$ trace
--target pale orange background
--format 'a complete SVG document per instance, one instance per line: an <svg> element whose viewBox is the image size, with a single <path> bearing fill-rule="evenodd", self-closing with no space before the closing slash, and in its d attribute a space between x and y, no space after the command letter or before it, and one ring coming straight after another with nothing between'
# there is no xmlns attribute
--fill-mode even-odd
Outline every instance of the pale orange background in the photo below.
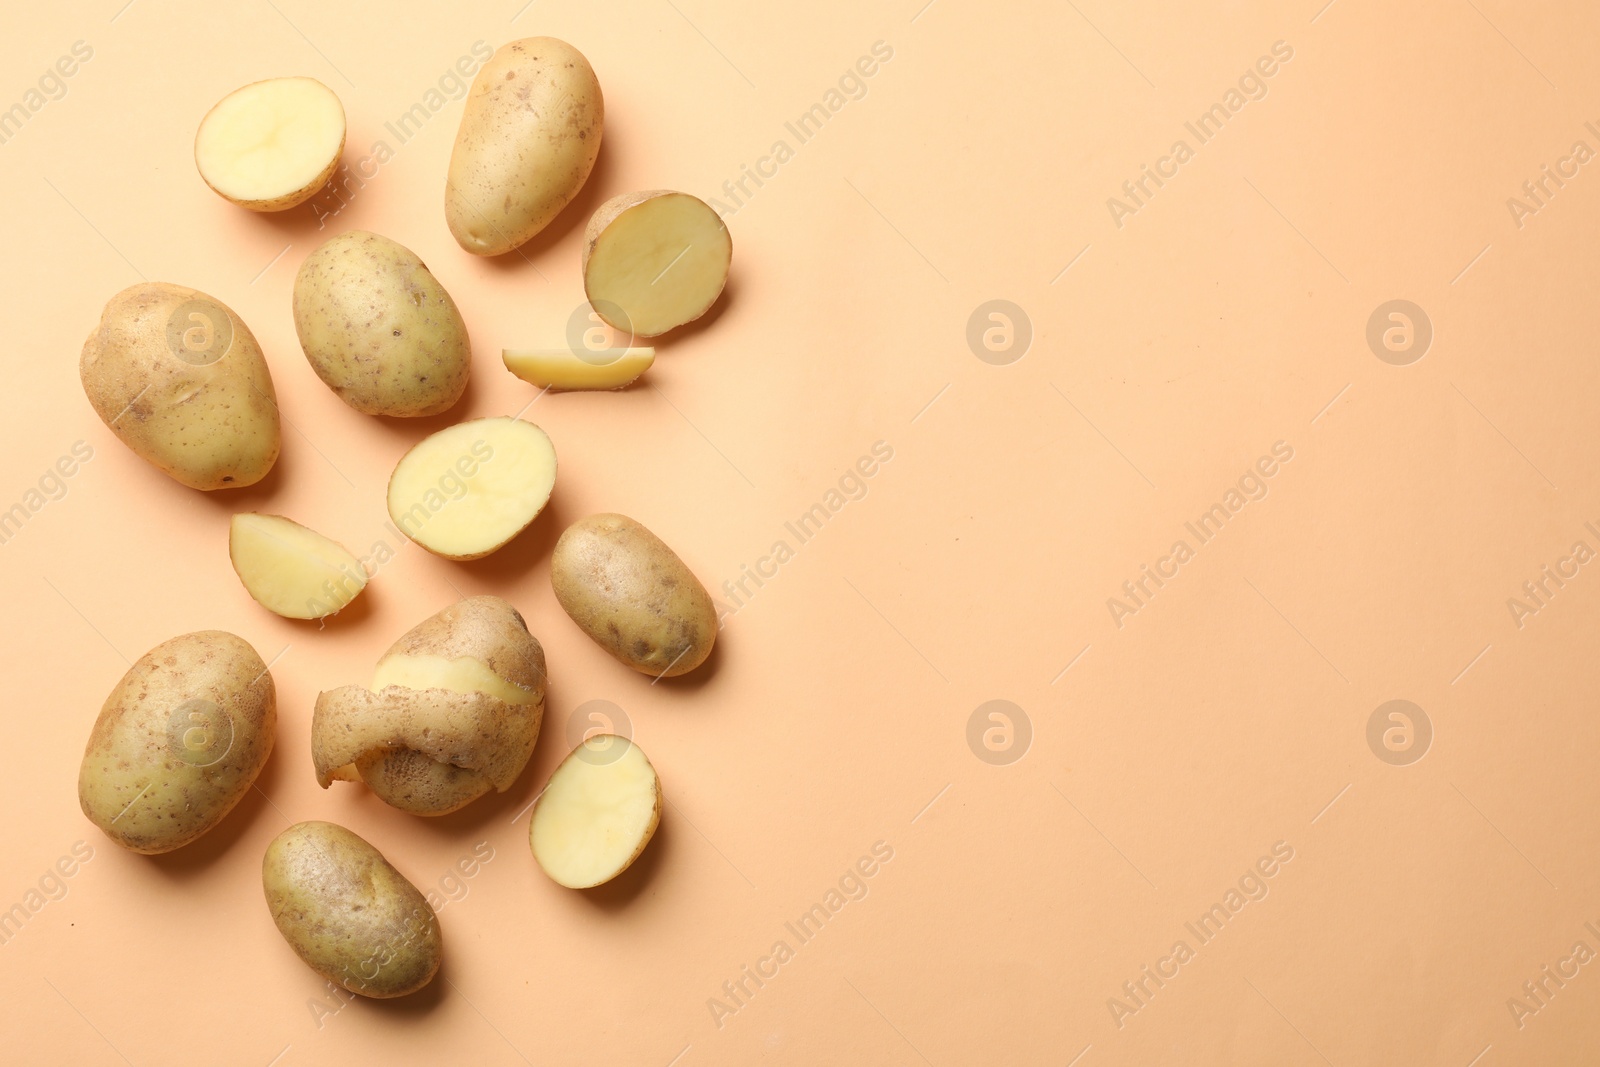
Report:
<svg viewBox="0 0 1600 1067"><path fill-rule="evenodd" d="M1592 164L1519 229L1505 203L1600 120L1599 15L1590 4L1483 0L1010 4L531 3L203 3L101 0L14 9L0 47L0 107L82 39L94 55L0 152L9 343L0 506L10 506L80 439L95 457L0 550L7 676L0 907L10 907L79 839L95 856L0 952L0 1060L23 1063L1054 1064L1575 1065L1600 1060L1600 964L1590 963L1519 1029L1505 1002L1600 923L1594 563L1519 629L1505 602L1599 521L1595 268L1600 185ZM649 377L626 394L545 396L526 412L553 437L562 466L551 506L524 537L481 563L449 564L408 544L326 630L269 616L242 592L225 554L227 516L242 508L287 513L365 553L384 533L383 484L404 448L453 419L518 411L535 393L500 367L501 346L558 343L581 296L576 249L587 213L613 193L661 186L714 197L881 39L894 58L732 218L734 275L709 321L662 341ZM552 677L544 738L513 790L433 822L402 816L355 787L317 788L307 746L316 692L361 680L394 637L463 594L506 596L545 643ZM127 663L166 637L206 627L236 631L275 664L281 734L259 786L212 836L161 859L122 853L79 813L74 782L90 723ZM263 343L288 423L279 467L260 487L205 496L136 459L98 422L78 386L77 352L107 298L142 277L199 287L235 308ZM572 41L599 73L608 119L599 166L576 204L523 252L486 263L457 249L442 220L443 176L462 104L451 100L404 146L383 130L473 47L540 33ZM419 252L464 310L476 351L471 394L448 418L409 422L357 416L320 384L298 351L289 309L294 271L319 240L350 227L378 230ZM317 1023L322 984L284 945L262 904L259 858L286 823L313 817L351 826L426 889L483 841L495 856L440 913L448 954L438 982L402 1002L357 1001ZM608 660L558 609L548 585L549 548L565 524L599 509L631 513L675 547L713 591L756 561L879 440L894 458L725 625L711 665L658 686ZM235 85L284 73L320 77L345 101L352 165L385 138L396 154L325 230L310 209L258 218L209 193L190 161L197 119ZM670 807L643 861L615 884L590 894L559 889L531 861L522 812L563 754L573 709L594 698L615 701L661 772ZM1105 603L1279 440L1295 458L1121 629ZM1295 850L1268 888L1119 1028L1107 1004L1278 841ZM1294 58L1121 229L1105 205L1281 39ZM707 1004L879 840L895 857L736 1014L716 1022ZM1391 367L1366 346L1368 315L1400 297L1426 309L1436 337L1419 363ZM1367 747L1368 715L1395 697L1423 707L1436 733L1423 760L1393 767ZM967 318L991 298L1023 307L1035 336L1020 361L992 366L967 348ZM968 749L968 717L996 698L1019 705L1034 734L1022 758L995 766Z"/></svg>

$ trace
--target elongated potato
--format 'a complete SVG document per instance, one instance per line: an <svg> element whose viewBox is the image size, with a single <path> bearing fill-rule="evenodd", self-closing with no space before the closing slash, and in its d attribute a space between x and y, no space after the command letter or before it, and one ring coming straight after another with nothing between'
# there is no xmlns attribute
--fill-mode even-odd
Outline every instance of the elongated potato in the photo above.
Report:
<svg viewBox="0 0 1600 1067"><path fill-rule="evenodd" d="M87 743L79 774L79 800L84 813L117 844L139 853L164 853L186 845L215 827L250 789L273 749L276 729L275 684L266 666L248 642L223 631L203 631L171 638L138 659L108 696Z"/></svg>
<svg viewBox="0 0 1600 1067"><path fill-rule="evenodd" d="M548 502L554 484L557 463L554 448L544 431L529 422L509 417L492 417L460 423L425 438L403 456L391 476L387 496L388 511L397 529L426 550L453 560L475 560L498 550L533 522Z"/></svg>
<svg viewBox="0 0 1600 1067"><path fill-rule="evenodd" d="M708 592L679 557L654 534L632 518L617 514L598 514L576 522L561 534L551 558L551 582L560 605L586 634L615 658L637 671L659 677L676 677L696 668L710 655L717 632L717 612Z"/></svg>
<svg viewBox="0 0 1600 1067"><path fill-rule="evenodd" d="M345 547L320 534L282 516L243 513L234 515L230 524L229 551L234 570L253 599L269 610L290 619L318 619L339 611L363 591L368 578L364 567Z"/></svg>
<svg viewBox="0 0 1600 1067"><path fill-rule="evenodd" d="M663 799L659 778L640 747L621 736L603 733L584 740L556 769L535 804L530 827L530 845L537 863L556 883L571 888L589 888L613 879L633 864L649 842L659 823Z"/></svg>
<svg viewBox="0 0 1600 1067"><path fill-rule="evenodd" d="M541 726L546 682L545 657L541 646L513 606L498 597L480 596L464 600L427 619L399 639L379 661L370 687L348 686L318 695L312 723L312 754L318 782L325 789L335 780L362 782L388 804L416 815L442 815L456 810L494 789L502 792L513 784L530 758Z"/></svg>
<svg viewBox="0 0 1600 1067"><path fill-rule="evenodd" d="M514 375L529 383L552 391L621 389L632 383L653 364L654 349L649 346L576 352L567 349L503 350L503 363Z"/></svg>
<svg viewBox="0 0 1600 1067"><path fill-rule="evenodd" d="M346 118L338 97L322 83L309 77L282 77L255 82L229 93L201 120L193 150L197 167L206 184L227 200L256 212L284 211L306 201L322 188L338 165L345 144Z"/></svg>
<svg viewBox="0 0 1600 1067"><path fill-rule="evenodd" d="M582 267L586 294L596 313L614 329L639 338L653 337L703 316L715 302L725 286L731 261L731 239L720 217L706 203L690 195L663 189L619 195L599 206L587 226L582 254Z"/></svg>
<svg viewBox="0 0 1600 1067"><path fill-rule="evenodd" d="M446 222L461 248L478 255L495 256L515 249L548 225L585 184L597 158L604 126L604 106L600 85L586 58L573 46L555 38L539 37L514 41L500 48L478 72L468 96L449 165L445 198Z"/></svg>
<svg viewBox="0 0 1600 1067"><path fill-rule="evenodd" d="M309 363L324 383L352 408L366 414L406 417L434 416L454 406L466 388L472 361L467 327L452 298L412 251L386 237L360 230L344 232L323 243L302 262L294 284L293 309L296 331Z"/></svg>
<svg viewBox="0 0 1600 1067"><path fill-rule="evenodd" d="M262 861L263 890L271 916L290 947L317 974L349 991L373 998L390 998L407 995L429 984L442 963L442 938L436 914L424 895L373 846L349 830L328 822L312 821L292 825L270 843Z"/></svg>
<svg viewBox="0 0 1600 1067"><path fill-rule="evenodd" d="M85 342L80 359L80 378L92 407L115 435L131 450L184 485L203 490L249 486L267 476L279 454L281 438L276 397L267 364L253 334L232 310L209 295L179 285L140 282L118 293L106 305L98 325Z"/></svg>

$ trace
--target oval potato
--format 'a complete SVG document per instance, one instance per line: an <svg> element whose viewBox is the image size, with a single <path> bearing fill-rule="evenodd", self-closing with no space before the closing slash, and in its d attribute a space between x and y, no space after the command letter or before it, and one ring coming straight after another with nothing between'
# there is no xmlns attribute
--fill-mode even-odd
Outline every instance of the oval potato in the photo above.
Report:
<svg viewBox="0 0 1600 1067"><path fill-rule="evenodd" d="M270 843L262 860L262 882L268 908L278 929L293 950L318 975L350 991L375 999L404 996L429 984L442 962L442 940L436 914L421 891L394 868L376 848L350 830L328 822L310 821L291 826Z"/></svg>
<svg viewBox="0 0 1600 1067"><path fill-rule="evenodd" d="M536 37L514 41L500 48L477 74L465 104L448 171L445 199L446 222L458 243L468 252L489 257L513 250L542 230L577 194L590 175L599 151L604 125L604 105L600 85L590 64L579 50L556 38Z"/></svg>
<svg viewBox="0 0 1600 1067"><path fill-rule="evenodd" d="M639 522L619 514L598 514L578 521L562 533L552 554L551 581L559 603L576 624L607 652L632 669L659 677L674 677L695 669L709 656L716 637L718 618L710 595L681 559L663 542Z"/></svg>
<svg viewBox="0 0 1600 1067"><path fill-rule="evenodd" d="M275 686L267 668L253 648L240 637L221 631L203 631L171 638L138 659L109 695L94 725L79 770L79 801L86 816L119 845L144 854L164 853L190 843L217 825L250 789L273 749L276 729Z"/></svg>
<svg viewBox="0 0 1600 1067"><path fill-rule="evenodd" d="M80 378L90 403L112 432L131 450L184 485L203 490L249 486L264 478L278 458L281 443L278 408L270 373L256 339L238 315L215 298L186 287L160 282L137 284L117 294L106 304L97 328L87 338L80 357Z"/></svg>
<svg viewBox="0 0 1600 1067"><path fill-rule="evenodd" d="M465 322L450 295L412 251L382 235L360 230L342 233L323 243L304 260L294 282L293 309L296 331L308 361L321 380L352 408L366 414L408 417L437 415L453 406L464 393L470 372L471 348Z"/></svg>

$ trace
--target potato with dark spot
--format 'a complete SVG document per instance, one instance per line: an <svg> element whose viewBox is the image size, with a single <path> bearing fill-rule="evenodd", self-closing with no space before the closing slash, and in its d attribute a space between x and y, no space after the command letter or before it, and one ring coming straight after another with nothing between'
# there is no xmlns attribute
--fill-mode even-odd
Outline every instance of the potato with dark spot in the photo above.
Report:
<svg viewBox="0 0 1600 1067"><path fill-rule="evenodd" d="M546 227L582 189L597 159L604 125L604 106L600 85L587 59L573 46L555 38L537 37L514 41L500 48L478 73L469 92L449 164L445 196L445 215L450 231L464 250L477 255L493 256L514 250Z"/></svg>
<svg viewBox="0 0 1600 1067"><path fill-rule="evenodd" d="M263 888L271 916L288 944L315 973L352 992L377 999L404 996L428 985L442 962L442 943L438 919L423 893L393 867L375 847L351 831L331 823L310 820L288 828L269 845L262 864Z"/></svg>
<svg viewBox="0 0 1600 1067"><path fill-rule="evenodd" d="M276 727L275 684L256 650L239 637L222 631L204 631L178 636L155 647L129 669L107 699L92 730L80 768L79 795L83 813L120 846L145 854L167 853L197 839L219 823L252 786L273 749Z"/></svg>
<svg viewBox="0 0 1600 1067"><path fill-rule="evenodd" d="M560 535L552 557L550 581L564 610L587 635L618 660L637 671L659 677L676 677L697 668L709 656L716 637L718 619L714 604L702 584L672 550L642 524L621 514L598 514L576 522Z"/></svg>
<svg viewBox="0 0 1600 1067"><path fill-rule="evenodd" d="M471 350L466 324L451 297L415 253L388 238L365 231L350 231L331 238L306 257L297 275L293 292L293 311L297 335L308 360L321 380L352 408L366 414L409 417L437 415L455 405L465 390L470 372Z"/></svg>

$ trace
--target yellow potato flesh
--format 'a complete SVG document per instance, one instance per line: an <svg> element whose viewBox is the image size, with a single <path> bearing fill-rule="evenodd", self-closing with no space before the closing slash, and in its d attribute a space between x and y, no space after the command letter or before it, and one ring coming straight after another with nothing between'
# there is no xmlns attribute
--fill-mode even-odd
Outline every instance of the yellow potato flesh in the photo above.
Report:
<svg viewBox="0 0 1600 1067"><path fill-rule="evenodd" d="M314 78L294 77L271 79L244 86L224 98L203 118L195 142L196 165L207 184L230 201L261 210L281 210L305 201L321 187L337 163L344 144L346 125L343 107L335 94Z"/></svg>
<svg viewBox="0 0 1600 1067"><path fill-rule="evenodd" d="M556 883L572 888L589 888L614 878L634 861L651 838L659 821L661 798L658 776L640 748L623 737L606 734L589 738L565 759L553 774L535 806L530 831L531 850L539 864Z"/></svg>
<svg viewBox="0 0 1600 1067"><path fill-rule="evenodd" d="M503 350L503 360L508 370L530 384L555 391L620 389L632 383L653 364L654 349L650 347L630 347L577 353L567 350Z"/></svg>
<svg viewBox="0 0 1600 1067"><path fill-rule="evenodd" d="M640 337L652 337L700 317L710 308L725 285L731 257L731 241L726 228L713 209L697 198L681 193L664 193L645 200L621 212L596 236L584 267L585 293L598 314L613 327Z"/></svg>
<svg viewBox="0 0 1600 1067"><path fill-rule="evenodd" d="M510 704L531 704L540 700L539 694L516 685L495 673L481 660L469 657L454 658L432 655L390 655L380 661L375 669L371 688L375 693L389 686L399 686L411 689L439 688L458 693L484 693Z"/></svg>
<svg viewBox="0 0 1600 1067"><path fill-rule="evenodd" d="M507 417L475 420L444 429L419 443L401 459L391 478L387 504L395 526L425 549L454 560L476 559L497 550L532 522L547 503L555 480L556 454L547 434L531 423Z"/></svg>
<svg viewBox="0 0 1600 1067"><path fill-rule="evenodd" d="M339 611L360 593L368 580L361 562L339 543L288 519L277 516L246 513L233 516L230 528L230 558L242 583L253 598L269 610L288 618L316 619Z"/></svg>

